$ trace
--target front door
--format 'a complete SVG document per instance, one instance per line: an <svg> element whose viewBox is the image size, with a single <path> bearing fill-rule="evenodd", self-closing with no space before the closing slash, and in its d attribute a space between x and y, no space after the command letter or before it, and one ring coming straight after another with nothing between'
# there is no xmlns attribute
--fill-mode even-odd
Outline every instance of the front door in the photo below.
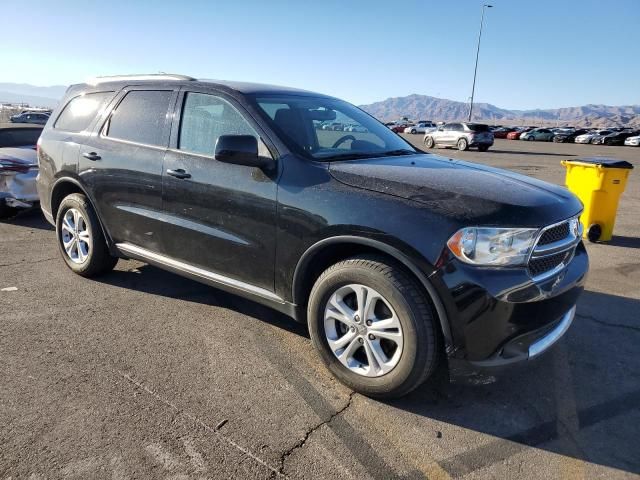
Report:
<svg viewBox="0 0 640 480"><path fill-rule="evenodd" d="M183 91L178 100L179 109L175 117L170 150L165 157L163 179L164 239L168 255L175 260L270 291L274 291L274 270L275 252L277 175L266 173L257 168L218 162L214 157L214 148L219 135L254 135L259 139L260 155L271 155L257 132L257 126L233 99L216 93Z"/></svg>

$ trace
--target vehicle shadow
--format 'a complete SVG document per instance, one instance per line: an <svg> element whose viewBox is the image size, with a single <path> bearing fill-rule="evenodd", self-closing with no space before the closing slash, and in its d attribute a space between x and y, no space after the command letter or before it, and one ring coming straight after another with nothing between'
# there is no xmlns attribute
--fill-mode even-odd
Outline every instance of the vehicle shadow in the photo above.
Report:
<svg viewBox="0 0 640 480"><path fill-rule="evenodd" d="M454 455L438 464L452 477L456 478L504 461L530 447L634 473L640 473L640 460L635 451L640 400L640 358L637 354L637 343L640 339L640 324L634 315L640 308L640 300L588 291L583 294L573 326L565 338L541 359L502 372L495 383L479 386L449 383L444 369L410 395L397 400L383 402L390 406L442 423L442 430L450 433L452 428L459 427L495 437ZM123 262L118 269L96 280L108 284L180 300L231 309L297 335L309 338L306 327L273 310L242 298L145 264L123 270ZM443 432L434 432L434 442L443 437ZM610 312L616 312L615 320L610 319Z"/></svg>
<svg viewBox="0 0 640 480"><path fill-rule="evenodd" d="M308 337L307 327L287 316L260 304L192 280L174 274L147 264L143 264L127 270L121 270L123 264L121 260L119 267L112 271L93 280L111 285L155 295L166 297L218 307L227 308L255 318L295 334Z"/></svg>
<svg viewBox="0 0 640 480"><path fill-rule="evenodd" d="M20 212L14 217L1 221L4 223L16 225L29 228L35 228L45 230L54 230L54 228L45 218L39 207L26 209Z"/></svg>
<svg viewBox="0 0 640 480"><path fill-rule="evenodd" d="M408 396L388 403L393 406L437 421L490 435L496 438L449 458L439 464L452 477L459 477L504 461L530 447L638 474L640 470L640 459L636 451L637 426L640 413L640 358L637 354L637 345L640 340L640 323L636 314L640 307L640 300L587 291L582 297L574 323L566 337L539 360L503 372L495 383L481 386L450 384L441 376L426 383Z"/></svg>

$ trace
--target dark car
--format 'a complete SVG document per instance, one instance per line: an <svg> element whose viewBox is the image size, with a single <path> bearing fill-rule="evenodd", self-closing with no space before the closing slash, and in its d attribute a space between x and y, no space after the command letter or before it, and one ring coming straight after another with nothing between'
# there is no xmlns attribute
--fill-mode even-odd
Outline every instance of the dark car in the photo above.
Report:
<svg viewBox="0 0 640 480"><path fill-rule="evenodd" d="M39 137L43 129L43 126L27 124L0 123L0 148L13 147L26 147L35 148Z"/></svg>
<svg viewBox="0 0 640 480"><path fill-rule="evenodd" d="M580 135L587 133L590 130L584 129L578 129L571 132L558 133L553 136L553 141L557 143L575 143L575 138Z"/></svg>
<svg viewBox="0 0 640 480"><path fill-rule="evenodd" d="M181 76L156 76L105 78L70 87L40 137L38 190L44 215L56 227L57 243L67 267L88 278L112 270L119 257L138 259L259 302L308 324L312 340L323 362L337 378L357 391L376 398L404 395L433 374L440 359L446 359L450 374L457 378L537 357L564 334L572 322L589 266L578 219L583 206L569 190L508 171L423 153L357 107L332 97L295 89L246 83L203 81ZM313 128L314 122L335 121L365 126L367 133L326 131Z"/></svg>
<svg viewBox="0 0 640 480"><path fill-rule="evenodd" d="M622 146L627 138L639 135L640 133L639 131L635 131L627 130L628 131L617 132L613 132L609 134L595 137L594 138L591 143L594 144L599 144L611 146Z"/></svg>
<svg viewBox="0 0 640 480"><path fill-rule="evenodd" d="M25 112L10 117L10 122L15 123L23 123L36 124L45 125L49 118L49 115L45 113Z"/></svg>

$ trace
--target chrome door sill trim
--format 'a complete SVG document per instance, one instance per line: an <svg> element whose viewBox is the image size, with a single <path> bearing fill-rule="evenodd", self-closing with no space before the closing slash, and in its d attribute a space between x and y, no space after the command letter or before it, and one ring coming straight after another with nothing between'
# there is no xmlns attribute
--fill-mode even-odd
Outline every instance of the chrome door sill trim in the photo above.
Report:
<svg viewBox="0 0 640 480"><path fill-rule="evenodd" d="M191 265L128 243L119 243L115 246L124 254L154 264L161 266L165 266L208 281L248 293L278 303L285 303L283 299L271 291L231 278Z"/></svg>

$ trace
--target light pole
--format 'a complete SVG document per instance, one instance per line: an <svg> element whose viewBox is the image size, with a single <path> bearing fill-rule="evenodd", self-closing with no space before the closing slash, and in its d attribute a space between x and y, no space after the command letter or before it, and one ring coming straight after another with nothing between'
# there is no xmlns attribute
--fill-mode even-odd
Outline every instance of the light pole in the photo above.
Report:
<svg viewBox="0 0 640 480"><path fill-rule="evenodd" d="M477 71L479 54L483 23L485 8L491 8L494 6L487 4L483 4L481 18L480 27L477 46L477 51L476 56L474 73L470 104L469 111L468 121L470 122L472 118L473 102L474 96Z"/></svg>

